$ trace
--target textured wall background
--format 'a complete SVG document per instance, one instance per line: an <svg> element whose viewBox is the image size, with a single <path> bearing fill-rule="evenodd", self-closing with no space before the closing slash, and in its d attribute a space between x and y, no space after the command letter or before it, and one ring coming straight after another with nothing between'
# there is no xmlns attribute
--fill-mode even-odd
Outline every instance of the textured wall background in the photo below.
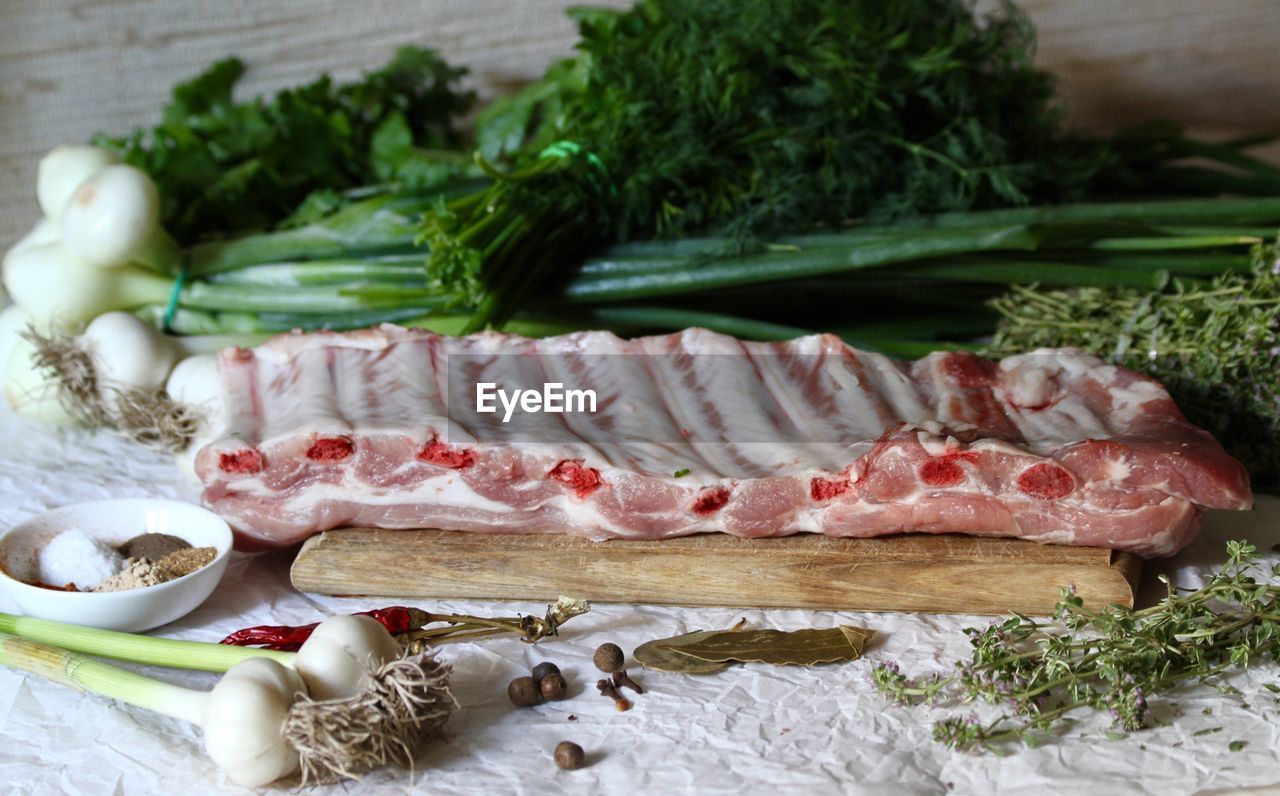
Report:
<svg viewBox="0 0 1280 796"><path fill-rule="evenodd" d="M385 61L396 45L409 42L434 44L455 62L468 64L482 93L525 81L572 47L575 32L562 12L568 0L109 0L0 0L0 246L5 246L35 219L34 176L37 157L57 143L82 141L97 130L121 132L154 120L171 85L220 57L235 53L251 63L244 89L254 93L310 79L323 70L345 77ZM1095 128L1111 128L1152 116L1218 129L1280 128L1280 39L1277 0L1022 0L1040 30L1040 62L1059 75L1077 124ZM594 0L599 5L626 6L630 0Z"/></svg>

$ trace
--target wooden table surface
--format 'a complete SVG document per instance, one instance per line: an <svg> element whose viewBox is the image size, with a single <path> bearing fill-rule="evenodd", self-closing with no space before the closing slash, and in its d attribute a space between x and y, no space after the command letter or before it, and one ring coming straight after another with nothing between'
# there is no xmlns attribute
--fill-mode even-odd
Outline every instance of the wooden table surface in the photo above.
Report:
<svg viewBox="0 0 1280 796"><path fill-rule="evenodd" d="M476 87L487 95L535 77L551 60L570 52L576 31L562 13L566 0L271 0L0 0L0 247L6 246L35 220L34 175L39 156L56 144L83 141L96 131L121 132L155 121L171 85L220 57L236 53L251 64L243 89L256 93L308 80L325 70L344 78L385 61L397 45L414 42L436 46L451 60L471 66ZM1233 129L1280 128L1280 49L1277 45L1277 0L1022 0L1040 32L1040 62L1059 76L1075 122L1091 128L1111 128L1150 117L1172 118L1194 126ZM631 0L594 0L596 5L625 6Z"/></svg>

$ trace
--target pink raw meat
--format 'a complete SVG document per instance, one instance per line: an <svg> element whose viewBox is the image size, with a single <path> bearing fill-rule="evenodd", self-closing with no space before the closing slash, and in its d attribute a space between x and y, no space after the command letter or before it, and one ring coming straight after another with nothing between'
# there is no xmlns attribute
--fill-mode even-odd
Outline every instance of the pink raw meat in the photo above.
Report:
<svg viewBox="0 0 1280 796"><path fill-rule="evenodd" d="M1252 505L1247 473L1209 434L1188 424L1160 383L1074 350L1043 350L994 362L966 353L935 353L911 364L852 349L826 334L777 343L746 342L700 329L628 341L601 331L535 340L492 332L454 338L385 326L360 332L282 335L252 350L228 349L219 360L225 393L220 437L200 450L195 461L206 504L233 524L244 542L277 547L333 527L436 528L495 533L571 533L594 538L654 539L709 531L760 538L808 531L855 538L906 532L956 532L1115 548L1149 556L1174 554L1194 536L1203 508L1244 509ZM553 436L534 440L505 430L500 415L472 415L464 422L446 412L450 375L471 382L554 381L598 392L597 412L537 416L532 429Z"/></svg>

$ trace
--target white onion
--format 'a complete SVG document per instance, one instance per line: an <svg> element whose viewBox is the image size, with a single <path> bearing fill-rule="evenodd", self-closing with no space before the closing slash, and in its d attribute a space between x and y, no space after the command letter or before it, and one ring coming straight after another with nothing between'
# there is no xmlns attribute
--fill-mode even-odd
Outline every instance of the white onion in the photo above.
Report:
<svg viewBox="0 0 1280 796"><path fill-rule="evenodd" d="M218 368L217 356L210 354L201 354L184 358L178 362L169 375L165 388L170 398L179 403L189 405L207 413L211 416L217 416L221 414L223 390Z"/></svg>
<svg viewBox="0 0 1280 796"><path fill-rule="evenodd" d="M50 425L75 425L77 421L66 411L58 397L58 383L56 379L47 378L44 372L35 367L32 358L36 351L35 346L24 338L18 337L13 343L6 367L3 392L5 400L15 413L33 420Z"/></svg>
<svg viewBox="0 0 1280 796"><path fill-rule="evenodd" d="M55 221L59 220L70 198L82 184L107 167L121 162L119 157L108 150L86 145L65 145L57 147L44 156L39 163L37 178L37 200L46 218Z"/></svg>
<svg viewBox="0 0 1280 796"><path fill-rule="evenodd" d="M200 429L184 449L175 453L175 464L193 485L201 483L195 471L195 460L199 450L218 437L225 426L223 392L216 355L201 354L181 359L171 373L165 387L166 392L173 401L193 407L202 414L204 421Z"/></svg>
<svg viewBox="0 0 1280 796"><path fill-rule="evenodd" d="M91 356L98 384L105 389L156 391L163 387L178 357L177 346L167 337L132 314L121 312L109 312L95 318L78 338L79 347Z"/></svg>
<svg viewBox="0 0 1280 796"><path fill-rule="evenodd" d="M154 184L146 174L131 166L121 164L107 167L79 186L64 209L60 222L63 239L70 251L90 265L102 267L113 267L132 261L138 261L159 229L159 196Z"/></svg>
<svg viewBox="0 0 1280 796"><path fill-rule="evenodd" d="M40 219L34 226L7 251L4 257L4 263L8 262L10 258L27 249L59 242L61 234L57 224L47 219Z"/></svg>
<svg viewBox="0 0 1280 796"><path fill-rule="evenodd" d="M90 267L60 242L26 248L13 254L4 265L4 284L14 302L25 310L33 326L42 333L57 330L72 330L106 312L132 309L149 304L161 304L167 301L173 285L171 280L130 265L108 270Z"/></svg>
<svg viewBox="0 0 1280 796"><path fill-rule="evenodd" d="M25 312L19 307L15 305L11 305L0 311L0 384L2 384L12 352L18 341L20 333L26 329L28 322Z"/></svg>

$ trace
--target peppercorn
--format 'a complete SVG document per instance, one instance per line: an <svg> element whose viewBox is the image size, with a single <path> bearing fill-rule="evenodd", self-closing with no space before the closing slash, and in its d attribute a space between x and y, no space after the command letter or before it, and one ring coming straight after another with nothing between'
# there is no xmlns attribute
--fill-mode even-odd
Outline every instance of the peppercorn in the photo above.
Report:
<svg viewBox="0 0 1280 796"><path fill-rule="evenodd" d="M606 673L612 673L622 669L625 662L625 655L619 646L611 642L600 645L595 652L593 660L597 668Z"/></svg>
<svg viewBox="0 0 1280 796"><path fill-rule="evenodd" d="M561 674L561 671L557 665L551 662L541 662L534 667L532 671L532 679L536 682L540 683L545 677L551 674Z"/></svg>
<svg viewBox="0 0 1280 796"><path fill-rule="evenodd" d="M538 682L539 689L543 698L553 701L558 701L567 698L567 684L565 679L559 672L548 674Z"/></svg>
<svg viewBox="0 0 1280 796"><path fill-rule="evenodd" d="M577 743L565 741L557 745L554 752L554 759L559 769L570 770L581 768L585 761L585 752Z"/></svg>
<svg viewBox="0 0 1280 796"><path fill-rule="evenodd" d="M509 683L507 691L510 702L519 707L527 707L539 704L542 700L539 689L531 677L519 677L514 679Z"/></svg>

